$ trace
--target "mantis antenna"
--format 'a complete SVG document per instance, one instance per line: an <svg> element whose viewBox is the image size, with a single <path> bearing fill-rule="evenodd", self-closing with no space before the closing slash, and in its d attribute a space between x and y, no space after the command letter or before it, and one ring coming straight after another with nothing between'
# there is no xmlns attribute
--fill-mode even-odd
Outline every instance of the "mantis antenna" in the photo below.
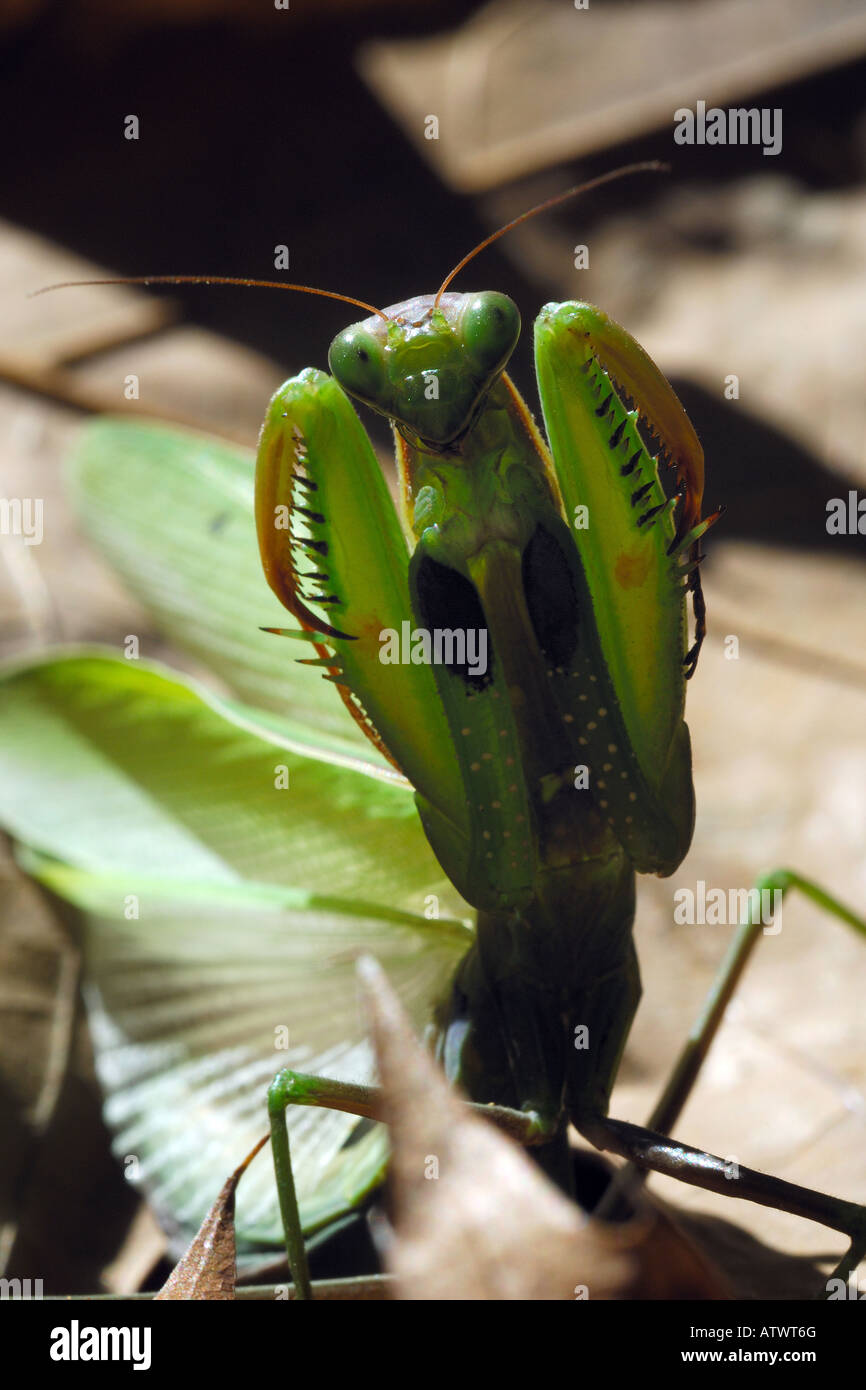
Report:
<svg viewBox="0 0 866 1390"><path fill-rule="evenodd" d="M639 172L670 172L670 165L654 160L634 163L620 167L554 195L519 215L490 234L461 259L444 280L436 295L433 308L437 308L443 294L460 271L479 253L508 232L525 221L570 199L602 185Z"/></svg>
<svg viewBox="0 0 866 1390"><path fill-rule="evenodd" d="M232 277L205 275L148 275L129 277L117 277L64 282L49 285L32 292L28 297L35 297L51 291L73 287L108 285L179 285L183 284L218 285L228 285L296 291L338 300L360 308L389 322L389 316L378 308L356 298L340 293L316 287L293 283L260 280L241 277Z"/></svg>

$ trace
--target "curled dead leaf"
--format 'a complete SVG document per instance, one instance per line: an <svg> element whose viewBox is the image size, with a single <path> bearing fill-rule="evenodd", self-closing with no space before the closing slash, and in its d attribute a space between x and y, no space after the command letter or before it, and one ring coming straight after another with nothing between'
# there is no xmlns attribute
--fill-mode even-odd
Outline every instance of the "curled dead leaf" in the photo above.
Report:
<svg viewBox="0 0 866 1390"><path fill-rule="evenodd" d="M198 1300L215 1301L236 1299L236 1249L234 1224L235 1194L238 1182L251 1161L269 1139L266 1134L243 1162L228 1178L190 1246L156 1296L155 1300Z"/></svg>

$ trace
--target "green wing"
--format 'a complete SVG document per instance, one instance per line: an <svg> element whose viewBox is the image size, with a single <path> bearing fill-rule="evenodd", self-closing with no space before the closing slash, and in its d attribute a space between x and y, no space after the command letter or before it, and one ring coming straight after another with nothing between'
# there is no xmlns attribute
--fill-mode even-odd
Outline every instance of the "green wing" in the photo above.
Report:
<svg viewBox="0 0 866 1390"><path fill-rule="evenodd" d="M431 1002L443 993L472 936L464 926L259 883L231 886L135 877L134 886L141 916L130 921L122 910L132 883L129 875L89 874L37 856L24 856L24 866L48 888L79 909L86 930L86 998L97 1064L115 1154L146 1193L165 1226L187 1240L199 1225L226 1176L267 1129L266 1090L281 1066L364 1084L374 1080L373 1062L357 1005L354 964L359 951L370 951L380 961L419 1032L429 1022ZM359 1118L334 1111L295 1107L287 1112L296 1184L304 1230L314 1233L353 1208L382 1177L388 1153L384 1126L364 1126L355 1141ZM266 1154L249 1169L238 1191L236 1222L240 1253L262 1245L281 1245L282 1235L272 1170Z"/></svg>
<svg viewBox="0 0 866 1390"><path fill-rule="evenodd" d="M0 818L17 840L26 867L84 916L88 995L100 1071L118 1155L137 1158L141 1177L166 1217L187 1236L204 1215L227 1175L266 1127L265 1089L274 1072L296 1059L305 1069L369 1080L370 1064L356 1010L353 965L358 948L377 953L420 1028L472 938L460 920L465 908L442 875L420 829L410 791L360 773L275 748L226 720L196 686L141 663L83 654L8 670L0 685ZM358 1121L308 1109L293 1117L305 1220L312 1229L355 1204L381 1170L385 1148L378 1130L344 1149ZM244 1242L281 1240L272 1179L267 1162L255 1164L240 1188L239 1233ZM282 1026L289 1030L289 1051L274 1046ZM288 770L288 790L274 785L278 766ZM433 894L442 920L424 917Z"/></svg>

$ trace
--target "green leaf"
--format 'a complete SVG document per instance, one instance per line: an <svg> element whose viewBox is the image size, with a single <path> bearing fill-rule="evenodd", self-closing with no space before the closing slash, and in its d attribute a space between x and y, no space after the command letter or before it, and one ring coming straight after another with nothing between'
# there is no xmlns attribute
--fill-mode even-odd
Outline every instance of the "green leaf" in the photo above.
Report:
<svg viewBox="0 0 866 1390"><path fill-rule="evenodd" d="M259 629L285 626L286 613L266 584L258 554L253 507L254 454L177 428L107 418L92 423L84 430L70 467L71 492L80 520L92 540L169 637L212 669L245 703L277 715L259 725L263 737L281 733L297 739L307 729L338 754L360 756L378 768L389 766L349 716L336 690L323 681L321 672L299 664L297 658L315 655L306 643L291 642ZM243 714L250 726L257 723L252 709Z"/></svg>

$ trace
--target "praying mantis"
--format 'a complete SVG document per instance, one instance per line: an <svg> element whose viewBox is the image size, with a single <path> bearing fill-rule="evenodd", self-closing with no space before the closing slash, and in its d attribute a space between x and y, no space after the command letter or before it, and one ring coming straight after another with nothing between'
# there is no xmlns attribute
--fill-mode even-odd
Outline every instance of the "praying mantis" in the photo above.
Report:
<svg viewBox="0 0 866 1390"><path fill-rule="evenodd" d="M477 911L476 938L431 1026L433 1047L447 1074L477 1104L509 1111L506 1122L568 1190L567 1122L598 1147L724 1191L723 1163L667 1140L761 925L747 921L721 972L708 1008L645 1130L607 1118L609 1096L641 991L632 933L635 871L671 875L689 848L695 816L689 736L683 717L686 681L695 671L706 622L698 571L701 538L719 514L700 519L705 467L698 438L669 384L638 343L597 308L576 302L544 306L535 324L535 361L548 446L505 370L521 327L516 305L497 292L447 293L467 256L434 295L418 296L380 311L338 334L328 354L332 376L306 371L276 392L261 432L256 485L258 540L268 582L295 618L365 733L410 777L427 837L446 873ZM492 665L480 678L456 662L381 665L381 633L407 627L420 632L476 626L488 633ZM863 1256L866 1211L744 1170L737 1193L828 1221L852 1237L849 1263ZM287 1071L270 1088L272 1135L279 1179L288 1171L286 1104L326 1104L374 1115L374 1099ZM403 513L400 526L347 395L387 417L393 425ZM760 888L800 888L861 929L863 924L808 881L788 873L769 875ZM678 485L668 498L638 426L642 421L657 438ZM283 506L302 522L294 535L274 526ZM695 605L695 641L687 647L687 595ZM287 1237L299 1262L290 1204L284 1203ZM590 1047L577 1049L574 1035L586 1029ZM317 567L301 575L302 556Z"/></svg>
<svg viewBox="0 0 866 1390"><path fill-rule="evenodd" d="M449 289L468 262L510 223L462 260L438 289L381 309L339 294L369 315L337 335L329 352L330 375L308 367L277 390L261 428L254 507L261 560L269 585L299 626L270 630L304 645L375 748L412 784L423 829L442 870L476 914L475 932L445 991L429 999L427 1041L448 1077L483 1113L529 1147L546 1173L572 1193L568 1127L636 1166L823 1222L852 1241L836 1273L845 1276L866 1253L866 1208L741 1167L732 1186L722 1160L668 1138L762 929L760 919L743 922L668 1083L645 1128L609 1117L609 1097L641 993L633 935L636 873L673 874L690 847L695 798L684 699L706 630L700 575L701 540L720 513L703 518L704 460L697 436L667 380L637 342L600 310L578 301L544 305L535 324L535 356L546 442L506 370L521 329L518 307L503 294ZM277 1185L290 1263L300 1294L310 1292L286 1120L288 1107L317 1107L375 1120L381 1112L375 1087L285 1069L267 1093ZM387 418L393 426L400 486L398 513L352 400ZM759 889L798 890L862 933L866 923L811 881L786 869L762 878ZM344 1204L357 1206L371 1186L367 1168ZM218 277L141 277L146 284ZM520 221L574 194L571 190L514 220ZM664 488L658 465L668 466L675 485Z"/></svg>

